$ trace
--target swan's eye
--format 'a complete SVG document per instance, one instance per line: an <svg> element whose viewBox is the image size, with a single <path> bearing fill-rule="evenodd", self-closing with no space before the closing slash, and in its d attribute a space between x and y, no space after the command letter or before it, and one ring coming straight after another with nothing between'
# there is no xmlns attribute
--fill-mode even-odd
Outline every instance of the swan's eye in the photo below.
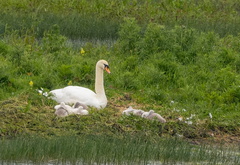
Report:
<svg viewBox="0 0 240 165"><path fill-rule="evenodd" d="M104 64L104 68L108 68L110 67L106 64Z"/></svg>
<svg viewBox="0 0 240 165"><path fill-rule="evenodd" d="M110 73L110 70L108 65L106 64L104 64L104 68L106 72Z"/></svg>

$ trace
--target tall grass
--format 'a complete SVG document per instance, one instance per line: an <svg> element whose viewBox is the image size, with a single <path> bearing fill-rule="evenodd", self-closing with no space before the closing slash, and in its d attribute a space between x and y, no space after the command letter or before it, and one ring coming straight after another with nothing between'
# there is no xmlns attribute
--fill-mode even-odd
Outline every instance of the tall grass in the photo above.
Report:
<svg viewBox="0 0 240 165"><path fill-rule="evenodd" d="M106 39L107 37L117 39L117 32L120 24L125 17L133 17L142 25L146 25L150 22L162 24L168 27L173 27L176 25L180 25L197 29L204 32L214 31L222 36L226 36L228 34L237 35L240 26L239 13L239 5L237 0L205 1L189 1L185 0L181 1L170 1L166 0L162 1L136 1L126 0L122 2L105 0L93 1L88 2L84 1L68 0L57 3L53 1L22 1L21 2L14 0L9 1L5 0L1 0L2 7L0 13L0 33L4 34L6 25L10 26L13 30L19 30L21 29L25 31L32 28L34 29L38 36L43 36L44 31L48 30L52 25L56 24L60 27L62 34L72 39L79 38L99 38Z"/></svg>
<svg viewBox="0 0 240 165"><path fill-rule="evenodd" d="M222 147L200 146L196 146L180 141L177 139L155 139L155 141L150 141L142 136L137 138L136 137L126 136L123 138L116 138L105 136L97 136L90 135L86 136L77 136L79 137L72 136L58 137L47 139L36 137L21 137L10 140L1 140L0 157L0 161L9 163L17 162L41 163L43 164L47 162L58 163L65 163L100 164L144 164L148 163L153 164L161 163L166 164L193 163L206 162L209 164L216 164L220 163L229 164L238 164L240 160L237 154L240 154L231 149Z"/></svg>
<svg viewBox="0 0 240 165"><path fill-rule="evenodd" d="M81 14L73 13L65 15L58 15L51 13L37 13L32 15L30 14L20 13L22 14L16 13L7 14L5 13L0 13L1 18L0 31L1 35L9 29L16 30L20 30L19 33L20 35L30 30L35 33L37 38L42 38L44 34L44 31L50 30L53 25L59 25L61 34L64 35L73 40L78 39L92 39L96 38L100 40L109 39L116 39L117 35L118 24L114 21L109 21L104 19L100 19L95 17L82 15Z"/></svg>

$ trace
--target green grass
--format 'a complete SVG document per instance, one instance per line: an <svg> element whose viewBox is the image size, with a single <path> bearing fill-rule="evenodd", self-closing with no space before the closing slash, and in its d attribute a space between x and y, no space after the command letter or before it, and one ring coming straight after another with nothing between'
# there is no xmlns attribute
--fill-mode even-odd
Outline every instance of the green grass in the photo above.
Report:
<svg viewBox="0 0 240 165"><path fill-rule="evenodd" d="M208 162L210 164L216 164L220 163L231 164L238 164L240 160L236 154L236 150L223 147L201 146L195 146L181 141L177 139L163 139L156 138L151 141L147 138L142 137L138 138L130 136L126 136L119 138L114 138L107 136L96 136L90 135L86 136L66 136L51 138L27 137L21 137L10 140L1 140L0 159L3 162L21 162L44 163L48 162L59 163L77 163L91 164L95 163L100 164L105 164L109 163L118 164L144 164L154 162L161 162L165 164L192 163Z"/></svg>

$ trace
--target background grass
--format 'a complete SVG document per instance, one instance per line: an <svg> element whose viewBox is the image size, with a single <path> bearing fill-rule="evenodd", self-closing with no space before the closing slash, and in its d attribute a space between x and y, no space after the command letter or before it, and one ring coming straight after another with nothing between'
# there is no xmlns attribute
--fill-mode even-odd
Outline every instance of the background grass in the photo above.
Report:
<svg viewBox="0 0 240 165"><path fill-rule="evenodd" d="M223 36L230 34L237 35L240 24L239 17L239 4L237 0L227 1L222 0L218 1L189 1L185 0L181 1L170 1L166 0L160 1L154 1L150 0L146 1L136 1L126 0L121 2L117 1L104 0L94 1L79 1L75 0L71 1L67 0L61 1L48 1L44 0L40 1L30 1L26 0L21 2L14 0L7 1L1 0L1 17L0 32L3 33L6 31L6 24L15 30L20 29L26 30L32 28L34 29L38 36L43 36L44 31L48 30L53 24L58 24L62 34L70 38L106 38L116 38L119 25L125 17L134 17L141 25L145 26L150 22L162 24L168 27L173 27L176 25L183 25L187 27L194 28L203 32L214 31L220 35Z"/></svg>

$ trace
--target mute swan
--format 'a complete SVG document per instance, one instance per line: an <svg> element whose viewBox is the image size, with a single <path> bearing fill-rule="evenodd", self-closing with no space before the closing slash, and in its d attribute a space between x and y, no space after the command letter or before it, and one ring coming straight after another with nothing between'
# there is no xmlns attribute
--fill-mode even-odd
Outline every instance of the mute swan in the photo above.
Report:
<svg viewBox="0 0 240 165"><path fill-rule="evenodd" d="M153 120L157 120L161 122L162 123L166 123L166 120L160 115L156 113L154 113L154 110L150 110L149 112L144 112L142 115L142 117L148 119Z"/></svg>
<svg viewBox="0 0 240 165"><path fill-rule="evenodd" d="M104 70L108 73L110 73L108 62L104 60L99 60L96 64L95 86L95 92L87 88L82 87L78 86L68 86L64 88L53 90L49 92L53 95L51 98L59 103L63 102L65 103L69 103L69 104L78 102L83 104L86 105L96 107L97 109L101 109L106 107L107 103L107 98L105 94L104 85L103 74L103 70Z"/></svg>

